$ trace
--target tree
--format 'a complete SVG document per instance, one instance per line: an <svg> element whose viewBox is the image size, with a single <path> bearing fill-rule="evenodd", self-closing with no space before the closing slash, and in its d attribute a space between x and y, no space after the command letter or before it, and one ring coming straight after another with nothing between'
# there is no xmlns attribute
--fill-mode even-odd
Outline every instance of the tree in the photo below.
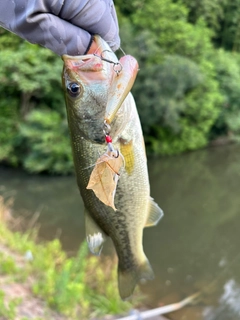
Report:
<svg viewBox="0 0 240 320"><path fill-rule="evenodd" d="M136 56L140 64L140 71L133 90L142 122L147 141L152 152L156 154L171 154L199 148L207 145L209 132L220 111L222 96L218 89L218 84L215 79L214 64L209 60L214 49L211 43L211 33L201 20L194 26L187 21L188 10L183 6L168 0L152 0L144 3L143 10L134 12L131 17L134 25L125 24L122 39L126 39L123 43L124 50Z"/></svg>
<svg viewBox="0 0 240 320"><path fill-rule="evenodd" d="M1 83L0 118L1 131L0 136L0 161L4 161L15 165L21 164L28 170L34 172L48 171L56 173L67 173L72 171L71 153L70 142L68 138L68 134L65 111L65 106L61 83L61 76L62 62L60 58L44 48L30 44L5 30L1 30L0 41L0 79ZM8 46L4 45L8 42Z"/></svg>
<svg viewBox="0 0 240 320"><path fill-rule="evenodd" d="M194 24L196 24L199 19L204 19L204 20L209 28L213 31L213 34L215 34L220 30L221 26L221 22L223 21L224 17L224 7L227 2L227 0L194 0L196 1L188 0L182 0L178 3L183 3L188 9L188 21Z"/></svg>
<svg viewBox="0 0 240 320"><path fill-rule="evenodd" d="M211 131L211 136L215 138L220 135L228 135L235 138L239 139L240 135L240 107L239 103L240 95L240 54L224 51L223 49L219 49L214 52L214 56L212 58L212 62L214 63L216 72L216 80L218 81L220 90L223 96L223 101L221 111L218 117L215 122Z"/></svg>
<svg viewBox="0 0 240 320"><path fill-rule="evenodd" d="M240 49L240 0L234 0L230 1L226 1L225 5L224 6L224 17L222 23L222 24L218 37L218 42L219 46L220 46L227 50L238 51L239 53Z"/></svg>

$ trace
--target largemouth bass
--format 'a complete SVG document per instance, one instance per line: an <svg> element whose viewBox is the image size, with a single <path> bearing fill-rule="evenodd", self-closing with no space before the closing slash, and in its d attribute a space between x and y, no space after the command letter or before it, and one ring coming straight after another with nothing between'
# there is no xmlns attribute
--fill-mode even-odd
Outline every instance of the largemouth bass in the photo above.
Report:
<svg viewBox="0 0 240 320"><path fill-rule="evenodd" d="M98 49L96 53L82 56L70 56L64 55L63 84L65 95L68 121L78 186L85 205L85 218L86 236L89 248L94 254L100 254L105 239L109 236L113 242L119 259L118 270L118 285L121 298L125 299L131 296L136 285L141 279L151 280L155 276L143 250L142 241L144 227L156 225L163 215L162 211L150 196L150 190L145 149L141 126L134 100L130 92L123 102L114 90L115 73L117 64L113 65L108 61L118 61L115 55L104 40L99 37L95 36ZM97 159L106 152L106 144L103 129L104 120L111 121L111 136L114 147L120 151L124 158L125 164L118 183L115 195L115 200L116 211L99 200L92 190L87 189L90 176ZM113 108L120 101L122 102L120 108Z"/></svg>

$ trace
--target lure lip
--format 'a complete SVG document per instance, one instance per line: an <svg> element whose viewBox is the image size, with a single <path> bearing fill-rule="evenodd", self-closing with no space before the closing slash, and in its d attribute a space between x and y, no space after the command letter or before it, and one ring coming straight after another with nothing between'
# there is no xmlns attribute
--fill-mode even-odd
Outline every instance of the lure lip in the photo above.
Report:
<svg viewBox="0 0 240 320"><path fill-rule="evenodd" d="M112 77L109 81L109 87L108 100L106 106L104 118L107 124L110 124L115 118L118 111L126 97L132 88L138 72L139 68L137 60L133 57L129 55L125 55L118 61L112 61L112 56L113 52L110 48L102 46L102 40L98 36L94 36L97 47L99 48L93 53L84 55L72 56L65 54L61 57L65 65L65 70L67 69L74 73L78 73L79 79L83 77L84 81L88 78L92 81L100 81L95 79L94 72L99 72L105 70L109 70L109 68L113 68ZM90 71L91 75L87 77L83 73Z"/></svg>
<svg viewBox="0 0 240 320"><path fill-rule="evenodd" d="M108 125L113 121L118 111L126 97L132 88L138 72L139 68L137 60L133 56L127 55L122 57L119 61L119 63L122 67L121 72L115 72L115 74L109 90L109 99L106 108L104 119Z"/></svg>

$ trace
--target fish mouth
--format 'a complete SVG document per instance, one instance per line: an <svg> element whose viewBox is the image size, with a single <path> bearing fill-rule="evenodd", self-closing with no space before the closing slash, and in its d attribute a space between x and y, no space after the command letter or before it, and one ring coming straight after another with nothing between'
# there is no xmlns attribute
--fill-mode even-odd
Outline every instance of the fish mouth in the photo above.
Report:
<svg viewBox="0 0 240 320"><path fill-rule="evenodd" d="M104 80L108 82L108 100L106 104L104 119L106 123L111 124L123 102L133 86L137 73L139 69L137 60L131 56L127 55L122 57L119 61L113 52L103 39L99 36L94 36L94 40L98 49L92 54L74 56L64 55L62 56L65 66L65 71L68 70L69 74L73 74L87 85ZM115 57L113 61L113 56Z"/></svg>
<svg viewBox="0 0 240 320"><path fill-rule="evenodd" d="M63 55L62 58L63 62L64 60L65 68L74 71L78 72L76 71L82 72L80 71L89 72L98 72L103 70L103 64L101 60L96 56L92 54L88 54L90 55L85 55L75 56Z"/></svg>
<svg viewBox="0 0 240 320"><path fill-rule="evenodd" d="M62 55L63 62L64 61L65 61L69 59L74 60L86 60L90 59L93 55L93 54L82 55L72 56L66 54Z"/></svg>

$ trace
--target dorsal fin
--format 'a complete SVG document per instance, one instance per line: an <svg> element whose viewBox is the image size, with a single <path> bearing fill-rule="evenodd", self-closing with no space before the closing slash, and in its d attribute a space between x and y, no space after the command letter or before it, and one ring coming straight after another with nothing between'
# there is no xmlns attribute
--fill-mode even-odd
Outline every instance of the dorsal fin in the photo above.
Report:
<svg viewBox="0 0 240 320"><path fill-rule="evenodd" d="M146 222L145 227L155 226L163 216L164 214L162 210L158 205L156 202L154 202L153 198L150 197L149 202L149 214Z"/></svg>

